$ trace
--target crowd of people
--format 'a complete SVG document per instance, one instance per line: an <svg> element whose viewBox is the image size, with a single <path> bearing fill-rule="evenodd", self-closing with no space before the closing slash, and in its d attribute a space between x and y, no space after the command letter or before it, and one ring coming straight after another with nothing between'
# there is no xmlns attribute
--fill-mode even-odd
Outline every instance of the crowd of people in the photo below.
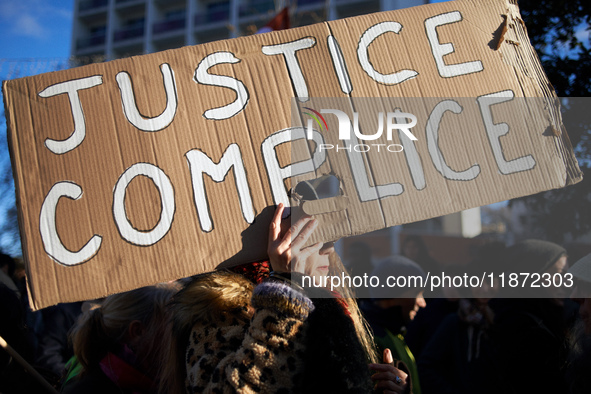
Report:
<svg viewBox="0 0 591 394"><path fill-rule="evenodd" d="M562 286L555 286L542 298L526 293L504 293L496 284L459 289L443 288L427 297L422 288L399 286L395 288L375 287L362 289L302 287L302 276L319 277L365 271L377 276L425 276L427 272L438 272L437 262L431 258L414 236L402 247L403 256L393 256L374 264L362 262L364 253L357 254L348 271L330 243L306 244L318 224L313 217L303 217L285 229L284 208L280 203L269 226L268 261L253 263L135 290L84 303L62 304L32 313L23 292L24 277L14 281L15 262L6 255L0 256L1 336L59 392L68 394L117 393L417 393L591 393L591 268L591 254L569 267L567 251L555 243L527 239L508 248L498 242L483 246L473 263L461 270L475 273L496 270L538 273L572 273L575 283L567 294ZM0 349L0 393L31 393L45 390L10 354Z"/></svg>

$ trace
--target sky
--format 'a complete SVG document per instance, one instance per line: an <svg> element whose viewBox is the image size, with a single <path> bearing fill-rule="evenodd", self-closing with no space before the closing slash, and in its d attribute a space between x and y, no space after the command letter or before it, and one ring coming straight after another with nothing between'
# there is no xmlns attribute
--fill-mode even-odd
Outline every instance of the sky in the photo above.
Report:
<svg viewBox="0 0 591 394"><path fill-rule="evenodd" d="M70 55L70 50L74 0L0 0L0 80L11 79L24 76L37 74L54 70L57 64L65 64ZM0 177L4 179L6 171L10 171L10 162L5 134L6 130L3 114L0 120ZM11 237L0 231L0 249L8 253L16 255L20 253L20 245ZM14 205L14 191L6 193L2 192L0 196L0 227L4 222L4 213L8 206Z"/></svg>
<svg viewBox="0 0 591 394"><path fill-rule="evenodd" d="M0 0L0 61L46 58L68 58L70 54L73 8L74 10L74 0Z"/></svg>
<svg viewBox="0 0 591 394"><path fill-rule="evenodd" d="M69 58L72 27L73 6L74 0L0 0L0 60L11 59L52 58Z"/></svg>

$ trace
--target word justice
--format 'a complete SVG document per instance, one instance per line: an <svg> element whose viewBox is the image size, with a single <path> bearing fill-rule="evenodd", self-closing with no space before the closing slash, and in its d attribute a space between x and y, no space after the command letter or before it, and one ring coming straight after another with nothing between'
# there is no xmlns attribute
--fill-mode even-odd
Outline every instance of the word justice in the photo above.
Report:
<svg viewBox="0 0 591 394"><path fill-rule="evenodd" d="M158 132L168 127L173 121L177 112L178 102L175 74L171 66L165 63L160 66L167 99L165 110L157 117L148 118L141 115L136 104L130 75L125 71L117 72L116 79L120 91L123 109L126 119L139 130L146 132ZM241 112L249 103L250 92L242 81L230 76L210 74L209 69L218 64L235 63L242 62L232 52L222 51L210 54L201 60L194 73L194 81L200 84L232 89L236 94L235 101L225 106L206 110L202 117L211 120L222 120L231 118ZM47 149L56 154L64 154L74 149L85 140L86 129L83 108L78 92L85 89L89 89L103 84L103 76L96 75L58 83L48 87L39 93L40 97L46 98L67 93L69 99L74 121L74 130L68 139L60 141L48 138L45 142ZM455 51L452 43L439 43L436 30L438 26L462 21L462 16L458 10L428 18L425 22L425 27L432 54L440 76L446 78L451 78L482 71L484 68L480 60L448 65L444 62L443 57ZM392 21L379 23L367 29L361 36L357 49L359 65L373 81L388 85L395 85L418 76L418 71L407 69L388 74L383 74L377 71L370 62L368 48L380 36L389 32L400 33L402 24ZM315 46L317 40L313 37L307 37L295 41L261 47L262 53L268 56L282 55L297 97L301 101L307 101L309 96L308 86L297 57L297 52ZM352 92L352 86L340 47L335 37L331 35L327 38L328 48L341 89L346 95Z"/></svg>

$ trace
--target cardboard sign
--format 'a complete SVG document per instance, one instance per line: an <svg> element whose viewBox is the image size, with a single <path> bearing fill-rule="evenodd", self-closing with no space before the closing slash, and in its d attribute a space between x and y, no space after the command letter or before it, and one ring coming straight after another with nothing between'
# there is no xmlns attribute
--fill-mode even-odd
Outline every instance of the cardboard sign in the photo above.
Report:
<svg viewBox="0 0 591 394"><path fill-rule="evenodd" d="M571 184L582 178L557 110L550 102L554 95L529 41L514 0L450 2L362 16L299 28L172 50L4 82L3 89L31 303L35 310L60 302L90 299L265 257L268 224L276 203L285 201L294 182L333 172L341 182L341 197L302 204L323 218L316 238L327 240L435 216ZM405 152L395 158L409 164L393 168L386 158L367 152L359 156L327 151L322 164L312 160L319 147L310 141L309 157L298 158L288 143L305 130L306 122L298 108L300 128L294 127L292 97L299 105L314 102L306 97L328 97L349 100L366 97L467 97L479 111L481 130L455 130L472 137L451 142L431 131L425 134L426 120L421 118L412 131L417 134L414 157L411 144L404 143ZM514 116L499 120L495 105L507 105L508 98L539 97L546 101L532 126L521 129ZM361 158L366 168L364 184L347 162ZM461 180L453 177L478 162L479 172ZM498 167L525 157L518 172ZM403 193L387 193L393 183L407 184ZM442 117L459 113L454 106L438 109ZM445 152L443 160L428 159L433 151ZM432 116L437 101L423 115ZM335 116L330 119L331 129L337 129ZM339 143L328 136L325 145ZM494 101L482 104L481 96ZM423 176L415 165L421 162Z"/></svg>

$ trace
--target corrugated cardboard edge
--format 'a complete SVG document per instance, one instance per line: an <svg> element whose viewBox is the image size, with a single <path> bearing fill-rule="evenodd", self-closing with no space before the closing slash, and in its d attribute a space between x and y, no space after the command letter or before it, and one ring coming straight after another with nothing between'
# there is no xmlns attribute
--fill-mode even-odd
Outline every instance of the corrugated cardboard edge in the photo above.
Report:
<svg viewBox="0 0 591 394"><path fill-rule="evenodd" d="M548 106L548 110L551 117L550 121L552 132L557 138L554 139L556 148L558 153L564 162L566 174L564 186L575 184L581 181L583 174L579 167L574 153L572 144L565 129L560 111L560 107L555 90L542 67L541 60L533 47L529 44L530 40L524 23L519 12L518 4L518 0L506 0L507 7L504 32L509 24L513 29L519 40L518 42L507 42L503 43L503 37L501 37L497 48L500 48L502 44L507 45L513 45L517 54L525 64L513 64L513 68L519 68L526 67L524 74L527 75L529 70L535 73L535 79L540 81L539 87ZM519 42L527 43L527 45L519 45Z"/></svg>
<svg viewBox="0 0 591 394"><path fill-rule="evenodd" d="M10 109L15 107L9 104L11 96L7 94L8 86L9 81L5 80L2 83L3 101L6 123L6 131L9 153L10 157L15 190L15 197L17 209L17 215L22 254L25 262L30 261L27 253L28 249L27 244L27 239L24 235L24 227L23 216L20 201L20 178L16 170L18 160L17 158L18 152L13 151L13 147L18 146L12 140L16 133L12 130L16 130L13 124L15 118ZM34 311L39 310L42 306L38 305L35 301L37 299L34 295L34 290L27 279L27 291L31 309ZM30 278L29 264L25 264L26 276Z"/></svg>

